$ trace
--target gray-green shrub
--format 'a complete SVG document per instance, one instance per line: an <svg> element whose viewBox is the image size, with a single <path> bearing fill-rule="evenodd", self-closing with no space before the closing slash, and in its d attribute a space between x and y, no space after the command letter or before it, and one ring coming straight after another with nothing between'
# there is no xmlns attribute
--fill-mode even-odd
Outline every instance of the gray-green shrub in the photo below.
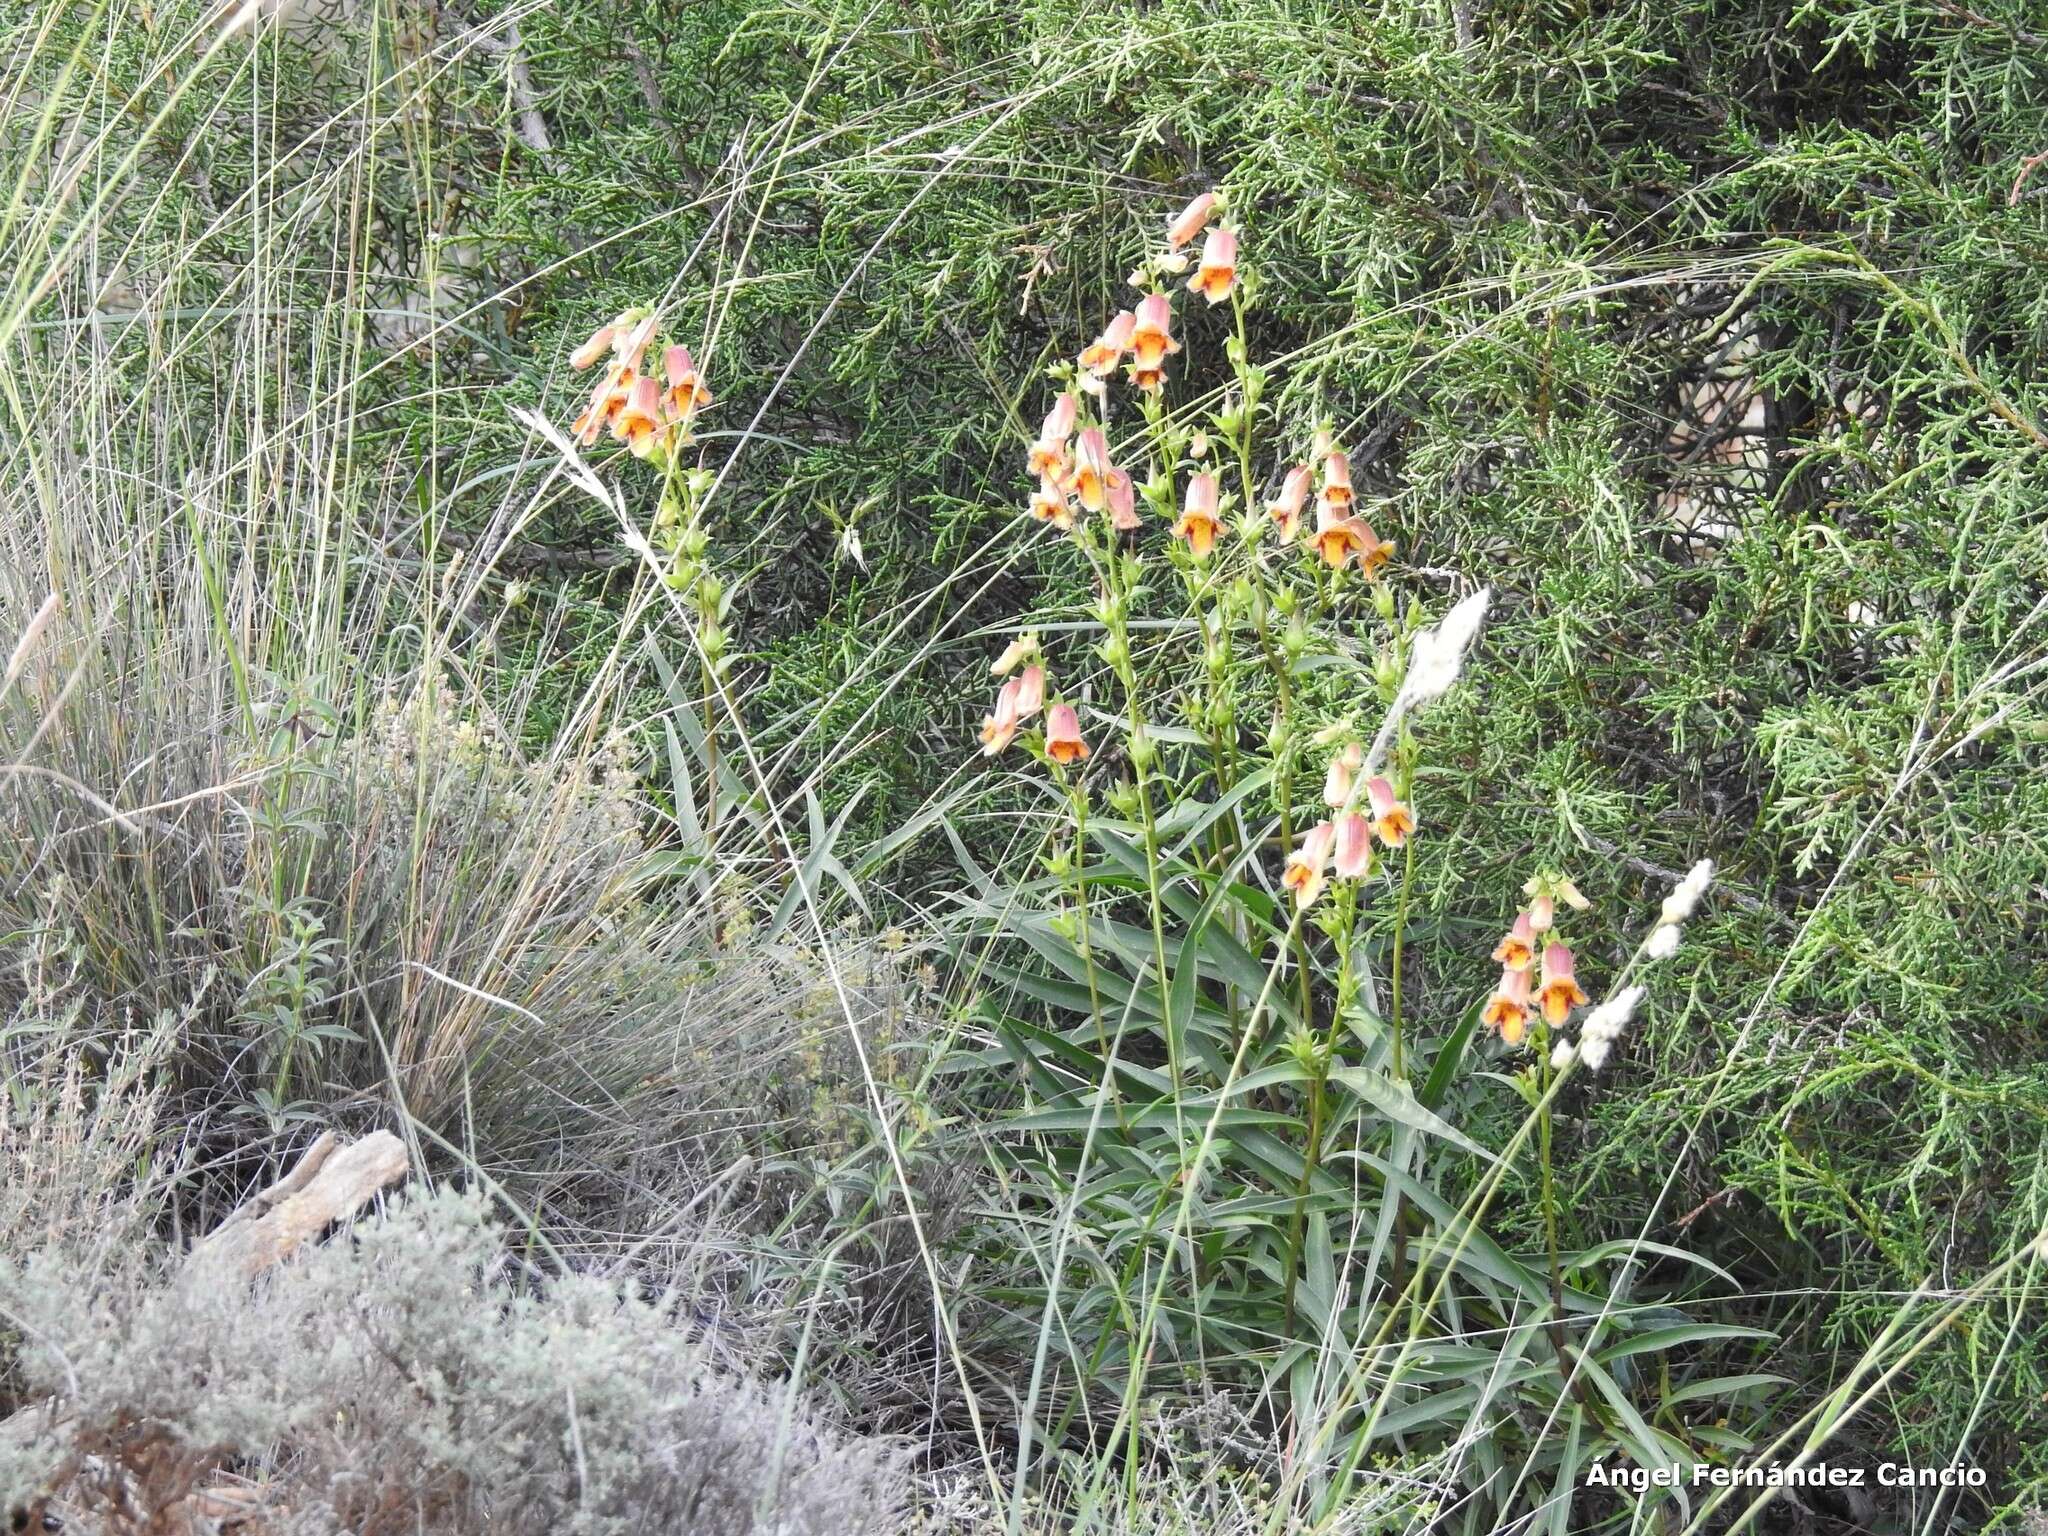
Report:
<svg viewBox="0 0 2048 1536"><path fill-rule="evenodd" d="M906 1490L898 1448L827 1431L783 1387L725 1375L671 1308L594 1277L538 1282L512 1259L477 1197L444 1192L406 1197L389 1213L243 1287L211 1273L53 1250L0 1260L0 1312L25 1338L20 1367L33 1407L0 1448L0 1482L13 1506L41 1514L46 1496L136 1530L205 1484L222 1462L260 1476L272 1528L288 1532L599 1533L710 1531L855 1536L894 1529Z"/></svg>

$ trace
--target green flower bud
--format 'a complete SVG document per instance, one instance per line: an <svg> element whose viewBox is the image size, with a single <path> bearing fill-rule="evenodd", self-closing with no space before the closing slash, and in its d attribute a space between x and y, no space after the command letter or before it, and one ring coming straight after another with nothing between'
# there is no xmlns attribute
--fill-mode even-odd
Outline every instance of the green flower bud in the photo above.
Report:
<svg viewBox="0 0 2048 1536"><path fill-rule="evenodd" d="M1297 612L1290 619L1281 641L1283 651L1290 665L1298 664L1307 650L1309 643L1309 635L1301 614Z"/></svg>

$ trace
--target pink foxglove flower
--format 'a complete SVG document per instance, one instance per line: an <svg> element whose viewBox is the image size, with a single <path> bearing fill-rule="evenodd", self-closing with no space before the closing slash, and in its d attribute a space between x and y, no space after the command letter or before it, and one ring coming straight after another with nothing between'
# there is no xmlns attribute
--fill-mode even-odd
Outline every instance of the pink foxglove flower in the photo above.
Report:
<svg viewBox="0 0 2048 1536"><path fill-rule="evenodd" d="M1004 683L998 693L994 711L984 718L980 733L983 756L992 757L1003 751L1013 740L1020 726L1018 707L1022 692L1022 679L1014 677Z"/></svg>
<svg viewBox="0 0 2048 1536"><path fill-rule="evenodd" d="M634 456L644 458L650 455L659 443L665 430L659 389L653 378L641 377L635 380L625 404L612 422L613 436L627 444Z"/></svg>
<svg viewBox="0 0 2048 1536"><path fill-rule="evenodd" d="M664 351L664 367L667 386L664 395L664 403L671 416L686 422L693 418L700 409L712 403L712 394L703 382L700 372L686 347L674 344Z"/></svg>
<svg viewBox="0 0 2048 1536"><path fill-rule="evenodd" d="M1135 315L1133 328L1130 334L1130 349L1137 364L1145 369L1161 366L1166 357L1179 351L1180 347L1171 334L1172 319L1170 301L1164 293L1151 293L1142 300Z"/></svg>
<svg viewBox="0 0 2048 1536"><path fill-rule="evenodd" d="M1301 513L1310 488L1311 478L1309 470L1304 466L1295 466L1289 470L1276 497L1268 503L1267 512L1276 525L1283 540L1291 543L1298 534Z"/></svg>
<svg viewBox="0 0 2048 1536"><path fill-rule="evenodd" d="M1143 525L1135 509L1135 497L1133 481L1128 474L1120 470L1112 470L1110 475L1108 501L1112 528L1118 532L1135 532Z"/></svg>
<svg viewBox="0 0 2048 1536"><path fill-rule="evenodd" d="M1015 716L1020 723L1029 720L1039 712L1044 700L1045 674L1043 665L1033 664L1026 667L1019 676L1015 708Z"/></svg>
<svg viewBox="0 0 2048 1536"><path fill-rule="evenodd" d="M1283 869L1281 885L1293 894L1297 907L1305 910L1318 899L1326 884L1325 870L1335 838L1335 828L1331 822L1325 820L1308 830L1298 848L1290 854Z"/></svg>
<svg viewBox="0 0 2048 1536"><path fill-rule="evenodd" d="M1376 776L1368 780L1366 787L1373 819L1373 830L1382 842L1393 849L1402 846L1415 829L1413 813L1405 803L1396 799L1392 786L1384 777Z"/></svg>
<svg viewBox="0 0 2048 1536"><path fill-rule="evenodd" d="M1092 512L1102 511L1108 504L1114 477L1119 473L1111 463L1104 435L1100 428L1091 427L1079 433L1069 489L1083 507Z"/></svg>
<svg viewBox="0 0 2048 1536"><path fill-rule="evenodd" d="M1212 306L1227 299L1235 288L1237 279L1237 239L1233 232L1225 228L1219 228L1211 231L1206 241L1197 270L1188 281L1189 290L1200 293Z"/></svg>
<svg viewBox="0 0 2048 1536"><path fill-rule="evenodd" d="M1073 432L1077 414L1077 402L1072 392L1063 392L1045 417L1038 437L1029 450L1027 471L1038 478L1058 480L1064 478L1068 469L1068 440Z"/></svg>
<svg viewBox="0 0 2048 1536"><path fill-rule="evenodd" d="M1037 521L1048 523L1064 532L1074 526L1074 516L1067 496L1053 479L1042 479L1030 498L1027 509L1030 516Z"/></svg>
<svg viewBox="0 0 2048 1536"><path fill-rule="evenodd" d="M1347 510L1355 499L1348 456L1341 451L1332 449L1325 457L1323 466L1324 476L1322 499L1333 507Z"/></svg>
<svg viewBox="0 0 2048 1536"><path fill-rule="evenodd" d="M1535 959L1535 937L1530 912L1524 911L1519 913L1512 927L1495 948L1491 957L1509 970L1526 970Z"/></svg>
<svg viewBox="0 0 2048 1536"><path fill-rule="evenodd" d="M1046 733L1046 752L1054 761L1064 764L1087 758L1090 750L1081 733L1077 713L1071 705L1057 703L1048 711Z"/></svg>
<svg viewBox="0 0 2048 1536"><path fill-rule="evenodd" d="M1317 525L1308 542L1326 565L1333 569L1341 568L1355 555L1364 556L1372 541L1370 528L1360 519L1352 517L1326 500L1319 499L1317 509Z"/></svg>
<svg viewBox="0 0 2048 1536"><path fill-rule="evenodd" d="M1190 478L1186 492L1183 511L1173 530L1175 536L1185 538L1196 558L1205 559L1212 550L1221 526L1217 513L1218 490L1216 477L1212 474L1198 474Z"/></svg>
<svg viewBox="0 0 2048 1536"><path fill-rule="evenodd" d="M1574 1006L1584 1006L1590 999L1575 980L1573 952L1562 943L1552 942L1545 946L1542 958L1542 978L1538 995L1546 1021L1554 1027L1563 1024Z"/></svg>
<svg viewBox="0 0 2048 1536"><path fill-rule="evenodd" d="M572 352L569 360L572 367L579 371L589 368L605 356L611 347L616 333L615 326L608 323L594 331L589 339Z"/></svg>
<svg viewBox="0 0 2048 1536"><path fill-rule="evenodd" d="M651 343L659 323L659 314L650 314L628 329L618 321L614 322L613 354L616 363L637 373L642 369L647 348Z"/></svg>
<svg viewBox="0 0 2048 1536"><path fill-rule="evenodd" d="M1131 346L1137 318L1130 310L1122 310L1116 315L1098 338L1081 352L1078 361L1080 366L1099 378L1107 377L1113 371Z"/></svg>
<svg viewBox="0 0 2048 1536"><path fill-rule="evenodd" d="M1327 768L1323 795L1325 803L1333 809L1341 809L1350 802L1354 786L1354 775L1363 764L1364 754L1362 746L1355 741L1348 744L1332 758Z"/></svg>
<svg viewBox="0 0 2048 1536"><path fill-rule="evenodd" d="M1360 877L1367 872L1371 861L1371 843L1367 816L1360 812L1350 812L1340 816L1336 823L1333 865L1336 877L1347 879Z"/></svg>
<svg viewBox="0 0 2048 1536"><path fill-rule="evenodd" d="M1503 969L1496 991L1482 1013L1482 1022L1499 1033L1504 1042L1511 1046L1519 1045L1523 1038L1530 1015L1531 976L1528 969Z"/></svg>
<svg viewBox="0 0 2048 1536"><path fill-rule="evenodd" d="M1168 251L1176 250L1192 241L1205 228L1213 214L1216 202L1214 192L1204 192L1192 200L1169 224L1166 237Z"/></svg>

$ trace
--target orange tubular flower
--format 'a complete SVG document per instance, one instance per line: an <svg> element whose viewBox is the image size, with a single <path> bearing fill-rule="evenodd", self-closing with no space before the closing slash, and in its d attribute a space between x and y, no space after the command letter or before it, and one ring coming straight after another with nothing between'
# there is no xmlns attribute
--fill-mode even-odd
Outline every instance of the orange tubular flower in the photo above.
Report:
<svg viewBox="0 0 2048 1536"><path fill-rule="evenodd" d="M1212 474L1197 474L1190 479L1185 496L1184 509L1173 531L1175 536L1186 538L1196 559L1205 559L1210 554L1221 526L1217 513L1218 490L1216 477Z"/></svg>
<svg viewBox="0 0 2048 1536"><path fill-rule="evenodd" d="M1129 309L1118 312L1098 338L1081 352L1078 361L1080 366L1099 378L1106 378L1116 367L1131 345L1137 317Z"/></svg>
<svg viewBox="0 0 2048 1536"><path fill-rule="evenodd" d="M1520 1045L1531 1013L1530 1001L1531 981L1529 970L1504 969L1497 989L1482 1013L1482 1022L1499 1033L1504 1042L1511 1046Z"/></svg>
<svg viewBox="0 0 2048 1536"><path fill-rule="evenodd" d="M1028 504L1028 513L1036 520L1049 523L1064 531L1073 528L1074 518L1067 497L1053 479L1041 479L1038 490L1033 493Z"/></svg>
<svg viewBox="0 0 2048 1536"><path fill-rule="evenodd" d="M1216 199L1213 193L1205 192L1191 201L1169 224L1166 236L1167 250L1176 250L1193 240L1206 226L1214 210Z"/></svg>
<svg viewBox="0 0 2048 1536"><path fill-rule="evenodd" d="M1361 813L1353 812L1341 816L1336 823L1333 865L1336 877L1346 879L1359 877L1367 873L1371 860L1371 845L1367 817Z"/></svg>
<svg viewBox="0 0 2048 1536"><path fill-rule="evenodd" d="M1065 478L1069 470L1067 445L1064 440L1042 438L1031 445L1027 459L1027 473L1042 480L1057 482Z"/></svg>
<svg viewBox="0 0 2048 1536"><path fill-rule="evenodd" d="M1376 776L1368 781L1366 787L1372 811L1374 832L1389 848L1401 847L1415 829L1415 821L1410 807L1396 799L1391 785L1385 778Z"/></svg>
<svg viewBox="0 0 2048 1536"><path fill-rule="evenodd" d="M1538 934L1547 933L1554 924L1555 903L1553 898L1547 891L1537 894L1532 899L1527 913L1533 932Z"/></svg>
<svg viewBox="0 0 2048 1536"><path fill-rule="evenodd" d="M665 424L662 418L660 392L653 378L641 377L635 380L628 398L611 425L615 437L626 443L635 457L647 458L660 442L665 430Z"/></svg>
<svg viewBox="0 0 2048 1536"><path fill-rule="evenodd" d="M1046 731L1046 752L1055 762L1066 764L1086 758L1091 751L1082 737L1076 712L1071 705L1056 704L1048 711Z"/></svg>
<svg viewBox="0 0 2048 1536"><path fill-rule="evenodd" d="M1355 499L1348 457L1343 451L1333 450L1326 455L1324 462L1324 487L1321 495L1324 502L1340 510L1347 510Z"/></svg>
<svg viewBox="0 0 2048 1536"><path fill-rule="evenodd" d="M569 360L571 367L579 371L589 368L601 359L611 347L616 333L615 326L608 324L598 328L585 343L572 352Z"/></svg>
<svg viewBox="0 0 2048 1536"><path fill-rule="evenodd" d="M1354 524L1359 535L1358 559L1361 571L1368 579L1376 579L1381 568L1391 559L1395 546L1393 542L1380 540L1368 522L1354 516L1350 521Z"/></svg>
<svg viewBox="0 0 2048 1536"><path fill-rule="evenodd" d="M1171 310L1169 298L1163 293L1151 293L1142 300L1136 313L1129 343L1137 368L1143 370L1161 370L1166 357L1180 351L1180 346L1171 336Z"/></svg>
<svg viewBox="0 0 2048 1536"><path fill-rule="evenodd" d="M1293 893L1298 908L1305 909L1314 903L1326 886L1325 870L1336 834L1332 822L1324 821L1309 829L1298 848L1289 855L1282 873L1282 886Z"/></svg>
<svg viewBox="0 0 2048 1536"><path fill-rule="evenodd" d="M1228 298L1237 283L1237 242L1235 234L1227 228L1219 228L1209 232L1197 270L1187 283L1190 290L1202 294L1209 304L1214 305Z"/></svg>
<svg viewBox="0 0 2048 1536"><path fill-rule="evenodd" d="M1326 804L1335 809L1342 809L1351 799L1355 773L1363 764L1363 748L1356 742L1351 742L1332 758L1327 769L1323 794Z"/></svg>
<svg viewBox="0 0 2048 1536"><path fill-rule="evenodd" d="M1538 996L1546 1020L1553 1028L1563 1024L1574 1006L1583 1006L1589 1002L1588 996L1575 980L1573 952L1561 943L1552 942L1546 945L1542 958L1542 978Z"/></svg>
<svg viewBox="0 0 2048 1536"><path fill-rule="evenodd" d="M1301 511L1310 488L1311 472L1304 466L1297 466L1290 469L1284 479L1278 496L1268 504L1267 510L1276 525L1283 540L1290 542L1297 536Z"/></svg>
<svg viewBox="0 0 2048 1536"><path fill-rule="evenodd" d="M678 344L667 348L663 356L667 386L662 399L671 416L687 422L702 408L712 403L712 393L704 386L699 372L687 348Z"/></svg>
<svg viewBox="0 0 2048 1536"><path fill-rule="evenodd" d="M1326 500L1319 500L1317 510L1317 526L1309 541L1326 565L1334 569L1342 567L1354 553L1363 555L1366 548L1367 529L1361 520L1349 516Z"/></svg>
<svg viewBox="0 0 2048 1536"><path fill-rule="evenodd" d="M1100 512L1107 506L1114 480L1119 474L1110 461L1105 439L1101 429L1090 427L1078 435L1072 479L1068 488L1089 512Z"/></svg>
<svg viewBox="0 0 2048 1536"><path fill-rule="evenodd" d="M1073 394L1062 392L1044 419L1039 436L1029 449L1028 472L1041 478L1057 480L1064 477L1068 466L1067 441L1072 434L1077 416L1077 402Z"/></svg>
<svg viewBox="0 0 2048 1536"><path fill-rule="evenodd" d="M1513 926L1496 947L1491 957L1509 970L1526 971L1535 958L1534 935L1529 912L1520 912Z"/></svg>
<svg viewBox="0 0 2048 1536"><path fill-rule="evenodd" d="M999 691L994 712L983 719L980 735L983 756L995 757L1011 743L1020 727L1019 706L1023 689L1021 678L1010 678Z"/></svg>
<svg viewBox="0 0 2048 1536"><path fill-rule="evenodd" d="M608 375L601 379L587 400L585 408L575 419L571 426L571 435L583 446L594 444L613 413L610 408L613 385Z"/></svg>

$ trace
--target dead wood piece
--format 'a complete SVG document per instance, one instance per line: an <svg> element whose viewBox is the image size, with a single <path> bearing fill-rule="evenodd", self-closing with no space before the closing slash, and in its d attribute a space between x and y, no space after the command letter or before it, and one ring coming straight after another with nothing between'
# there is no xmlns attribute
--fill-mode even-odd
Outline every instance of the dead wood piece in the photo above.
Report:
<svg viewBox="0 0 2048 1536"><path fill-rule="evenodd" d="M335 1223L352 1215L381 1191L402 1181L410 1167L404 1145L388 1131L379 1131L343 1147L330 1133L322 1135L287 1176L249 1202L195 1247L188 1268L227 1269L247 1280L284 1259Z"/></svg>

